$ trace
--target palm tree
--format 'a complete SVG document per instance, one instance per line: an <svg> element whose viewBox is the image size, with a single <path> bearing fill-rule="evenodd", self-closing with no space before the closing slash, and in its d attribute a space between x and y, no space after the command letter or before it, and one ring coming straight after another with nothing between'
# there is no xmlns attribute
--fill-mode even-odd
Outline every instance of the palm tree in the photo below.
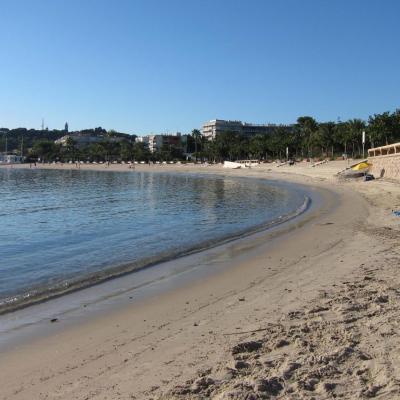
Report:
<svg viewBox="0 0 400 400"><path fill-rule="evenodd" d="M335 122L328 122L320 123L318 129L314 138L317 143L317 145L321 147L321 155L328 156L329 148L331 152L331 159L334 155L335 133Z"/></svg>
<svg viewBox="0 0 400 400"><path fill-rule="evenodd" d="M362 137L362 131L365 129L366 125L364 121L360 119L352 119L347 122L348 124L350 138L352 145L352 156L354 159L354 152L355 154L354 146L356 143L357 147L358 155L362 154L361 153L361 150L360 145Z"/></svg>
<svg viewBox="0 0 400 400"><path fill-rule="evenodd" d="M307 148L307 157L312 157L312 135L316 132L318 128L318 124L314 118L309 116L302 116L297 119L297 126L300 132L301 138L302 138L303 146Z"/></svg>
<svg viewBox="0 0 400 400"><path fill-rule="evenodd" d="M338 122L335 127L335 136L337 140L343 147L343 153L347 155L347 145L350 140L351 140L349 131L348 124L347 122Z"/></svg>
<svg viewBox="0 0 400 400"><path fill-rule="evenodd" d="M196 129L193 129L192 132L192 136L194 140L195 146L195 159L197 163L197 146L198 142L201 137L201 133L200 130Z"/></svg>

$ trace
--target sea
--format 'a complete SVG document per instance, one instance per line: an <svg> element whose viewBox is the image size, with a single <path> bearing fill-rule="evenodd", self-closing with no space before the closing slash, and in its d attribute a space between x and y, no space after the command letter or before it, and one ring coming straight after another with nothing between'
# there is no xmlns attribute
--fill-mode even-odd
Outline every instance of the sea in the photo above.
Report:
<svg viewBox="0 0 400 400"><path fill-rule="evenodd" d="M267 180L211 175L130 171L124 172L72 170L52 170L0 168L0 313L4 313L126 274L151 267L162 262L196 252L287 221L307 209L310 200L304 192L290 185Z"/></svg>

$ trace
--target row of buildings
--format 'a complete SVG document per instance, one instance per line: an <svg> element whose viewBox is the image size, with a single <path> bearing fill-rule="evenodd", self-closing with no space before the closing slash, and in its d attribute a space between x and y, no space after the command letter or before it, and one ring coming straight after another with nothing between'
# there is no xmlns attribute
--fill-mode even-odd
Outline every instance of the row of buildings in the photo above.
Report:
<svg viewBox="0 0 400 400"><path fill-rule="evenodd" d="M259 124L253 124L235 120L234 121L230 120L215 119L207 122L203 125L201 132L203 137L209 140L213 140L219 134L226 131L238 133L238 134L249 137L257 135L266 135L271 134L279 127L283 127L287 129L293 129L294 125ZM179 132L174 135L166 134L139 136L136 139L137 142L145 143L148 148L152 153L160 149L164 146L181 146L185 151L188 141L187 139L188 135L181 135Z"/></svg>
<svg viewBox="0 0 400 400"><path fill-rule="evenodd" d="M287 130L293 128L293 125L259 124L253 124L235 120L229 120L215 119L204 123L201 132L203 137L209 140L213 140L220 133L228 131L237 133L249 137L256 135L266 135L270 134L278 127L285 127ZM159 151L163 148L170 147L181 148L184 153L188 153L189 135L183 135L178 132L175 134L153 134L136 137L135 142L144 143L151 153ZM103 135L94 135L78 133L70 133L57 140L56 143L66 146L69 138L73 139L75 144L79 149L88 145L101 142L105 140L113 142L122 142L125 138L115 137L107 137Z"/></svg>
<svg viewBox="0 0 400 400"><path fill-rule="evenodd" d="M219 134L226 131L233 132L249 137L256 135L266 135L270 134L278 127L293 128L293 125L257 124L252 124L234 120L229 120L215 119L204 123L201 132L203 137L209 140L213 140ZM194 151L193 140L190 135L178 133L174 134L153 134L142 136L137 136L134 141L143 143L152 154L165 148L174 149L179 149L185 154L190 157L190 153ZM83 148L90 145L106 141L116 143L120 143L127 140L132 140L129 137L113 136L108 135L104 129L97 128L91 131L68 132L68 123L65 123L64 131L65 135L54 142L63 146L67 146L72 138L74 146L78 148ZM6 149L5 153L0 153L0 163L17 163L23 160L14 154L9 154Z"/></svg>
<svg viewBox="0 0 400 400"><path fill-rule="evenodd" d="M22 163L23 161L23 157L19 155L4 153L0 153L0 164L9 164Z"/></svg>

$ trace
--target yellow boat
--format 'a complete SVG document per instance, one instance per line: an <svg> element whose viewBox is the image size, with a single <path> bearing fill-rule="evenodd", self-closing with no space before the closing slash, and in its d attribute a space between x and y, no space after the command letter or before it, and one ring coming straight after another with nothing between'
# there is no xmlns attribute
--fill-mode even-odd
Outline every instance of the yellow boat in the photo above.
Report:
<svg viewBox="0 0 400 400"><path fill-rule="evenodd" d="M357 171L361 171L369 169L371 166L372 165L366 162L361 162L351 167L352 170Z"/></svg>

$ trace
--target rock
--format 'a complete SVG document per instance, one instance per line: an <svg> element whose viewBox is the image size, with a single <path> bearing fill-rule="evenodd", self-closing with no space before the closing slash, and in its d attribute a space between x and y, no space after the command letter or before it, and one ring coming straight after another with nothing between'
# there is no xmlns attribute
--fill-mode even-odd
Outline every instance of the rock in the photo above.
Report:
<svg viewBox="0 0 400 400"><path fill-rule="evenodd" d="M251 341L247 342L243 342L236 345L232 348L232 353L233 355L241 353L252 352L256 351L262 347L262 342L260 341Z"/></svg>

